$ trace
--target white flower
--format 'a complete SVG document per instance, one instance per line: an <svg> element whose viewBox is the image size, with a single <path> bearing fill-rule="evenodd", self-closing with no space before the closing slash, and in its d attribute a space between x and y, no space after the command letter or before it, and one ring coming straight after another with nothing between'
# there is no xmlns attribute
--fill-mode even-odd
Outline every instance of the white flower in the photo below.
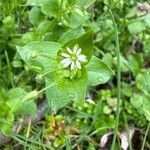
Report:
<svg viewBox="0 0 150 150"><path fill-rule="evenodd" d="M65 58L63 59L62 59L61 63L64 69L65 68L70 67L71 70L77 69L81 69L81 63L83 63L87 62L86 56L82 54L81 53L82 49L78 47L80 46L76 45L75 45L73 49L73 50L68 47L66 48L68 53L61 53L61 57L62 56Z"/></svg>

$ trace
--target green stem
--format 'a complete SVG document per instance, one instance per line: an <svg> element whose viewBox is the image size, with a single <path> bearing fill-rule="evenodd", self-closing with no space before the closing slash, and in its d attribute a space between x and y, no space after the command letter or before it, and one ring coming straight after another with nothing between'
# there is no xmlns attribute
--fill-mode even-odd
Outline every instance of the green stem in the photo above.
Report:
<svg viewBox="0 0 150 150"><path fill-rule="evenodd" d="M92 0L90 3L85 6L85 10L86 9L96 1L97 0Z"/></svg>
<svg viewBox="0 0 150 150"><path fill-rule="evenodd" d="M120 61L120 50L119 39L118 30L115 20L114 16L111 10L108 8L109 13L111 17L114 27L115 31L115 38L116 48L117 64L117 109L116 114L117 112L116 116L115 127L113 140L111 148L111 150L114 150L115 148L116 139L118 131L119 121L120 114L119 116L120 109L120 105L121 89L121 76Z"/></svg>
<svg viewBox="0 0 150 150"><path fill-rule="evenodd" d="M13 77L11 65L8 55L7 51L5 51L5 55L8 68L8 73L9 79L11 83L12 87L14 87L14 84L12 78L13 80Z"/></svg>
<svg viewBox="0 0 150 150"><path fill-rule="evenodd" d="M21 102L22 103L23 103L29 100L32 100L38 97L39 94L43 92L49 88L50 88L56 84L57 82L61 80L62 79L60 79L56 81L47 86L39 91L34 90L29 93L25 96L24 97Z"/></svg>
<svg viewBox="0 0 150 150"><path fill-rule="evenodd" d="M61 79L60 79L56 81L47 86L38 92L39 94L51 87L55 85L55 83L59 82Z"/></svg>
<svg viewBox="0 0 150 150"><path fill-rule="evenodd" d="M52 72L52 70L42 73L44 74L39 75L40 76L40 80L41 79L48 74L53 73L61 69L56 69L58 70L53 70ZM38 78L38 74L37 77Z"/></svg>
<svg viewBox="0 0 150 150"><path fill-rule="evenodd" d="M144 148L146 141L147 136L149 131L150 125L150 123L149 123L144 137L141 150L144 150Z"/></svg>

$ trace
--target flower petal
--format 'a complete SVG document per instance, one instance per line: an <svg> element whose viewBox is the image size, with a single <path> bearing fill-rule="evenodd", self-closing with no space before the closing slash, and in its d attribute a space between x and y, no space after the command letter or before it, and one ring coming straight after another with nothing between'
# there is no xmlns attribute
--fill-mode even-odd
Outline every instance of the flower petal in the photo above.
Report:
<svg viewBox="0 0 150 150"><path fill-rule="evenodd" d="M78 69L81 69L81 65L79 61L76 61L76 65Z"/></svg>
<svg viewBox="0 0 150 150"><path fill-rule="evenodd" d="M79 56L82 50L83 49L79 48L76 53L77 56Z"/></svg>
<svg viewBox="0 0 150 150"><path fill-rule="evenodd" d="M66 53L61 53L61 56L68 58L70 57L70 55Z"/></svg>
<svg viewBox="0 0 150 150"><path fill-rule="evenodd" d="M71 68L69 69L74 70L76 68L75 63L73 60L71 63Z"/></svg>
<svg viewBox="0 0 150 150"><path fill-rule="evenodd" d="M78 56L78 60L82 62L86 62L87 61L86 56L81 54L81 55Z"/></svg>
<svg viewBox="0 0 150 150"><path fill-rule="evenodd" d="M73 53L76 54L79 47L77 44L76 44L73 49Z"/></svg>
<svg viewBox="0 0 150 150"><path fill-rule="evenodd" d="M62 60L61 63L63 65L63 69L64 68L68 67L71 63L72 62L70 58L66 58Z"/></svg>
<svg viewBox="0 0 150 150"><path fill-rule="evenodd" d="M73 54L72 50L71 49L67 47L68 48L66 48L69 54Z"/></svg>

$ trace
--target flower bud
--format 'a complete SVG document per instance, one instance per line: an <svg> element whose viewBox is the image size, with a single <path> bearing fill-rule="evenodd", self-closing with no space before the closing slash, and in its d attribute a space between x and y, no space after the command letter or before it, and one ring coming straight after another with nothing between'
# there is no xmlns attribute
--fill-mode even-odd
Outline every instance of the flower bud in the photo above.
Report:
<svg viewBox="0 0 150 150"><path fill-rule="evenodd" d="M77 73L77 69L74 69L72 72L71 70L70 79L74 79L76 77Z"/></svg>
<svg viewBox="0 0 150 150"><path fill-rule="evenodd" d="M41 82L43 79L43 75L42 74L38 74L36 77L36 81L39 82Z"/></svg>
<svg viewBox="0 0 150 150"><path fill-rule="evenodd" d="M64 69L63 72L63 76L66 77L70 77L70 70L66 69Z"/></svg>
<svg viewBox="0 0 150 150"><path fill-rule="evenodd" d="M24 101L33 100L31 99L36 99L38 96L38 91L34 90L32 91L25 96L23 100Z"/></svg>

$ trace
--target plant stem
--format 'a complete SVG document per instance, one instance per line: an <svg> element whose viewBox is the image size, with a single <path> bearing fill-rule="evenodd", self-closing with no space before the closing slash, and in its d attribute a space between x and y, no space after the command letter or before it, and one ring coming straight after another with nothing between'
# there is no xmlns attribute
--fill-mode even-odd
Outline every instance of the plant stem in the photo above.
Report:
<svg viewBox="0 0 150 150"><path fill-rule="evenodd" d="M120 108L120 104L121 88L121 76L120 61L120 48L119 41L118 30L115 20L114 16L111 10L111 9L108 8L109 13L111 17L114 27L115 31L115 38L116 48L117 64L117 107L116 114L117 112L116 116L115 127L114 133L112 147L111 145L111 150L114 150L116 141L116 139L118 131L119 120L120 114L119 116Z"/></svg>
<svg viewBox="0 0 150 150"><path fill-rule="evenodd" d="M86 9L96 1L97 0L92 0L92 1L88 3L85 7L85 9Z"/></svg>
<svg viewBox="0 0 150 150"><path fill-rule="evenodd" d="M56 83L61 80L62 79L58 80L52 83L44 88L38 92L39 94L51 87L55 85L55 83Z"/></svg>
<svg viewBox="0 0 150 150"><path fill-rule="evenodd" d="M150 123L149 123L147 128L146 131L143 141L141 150L144 150L144 148L146 141L147 136L149 131L150 125Z"/></svg>

